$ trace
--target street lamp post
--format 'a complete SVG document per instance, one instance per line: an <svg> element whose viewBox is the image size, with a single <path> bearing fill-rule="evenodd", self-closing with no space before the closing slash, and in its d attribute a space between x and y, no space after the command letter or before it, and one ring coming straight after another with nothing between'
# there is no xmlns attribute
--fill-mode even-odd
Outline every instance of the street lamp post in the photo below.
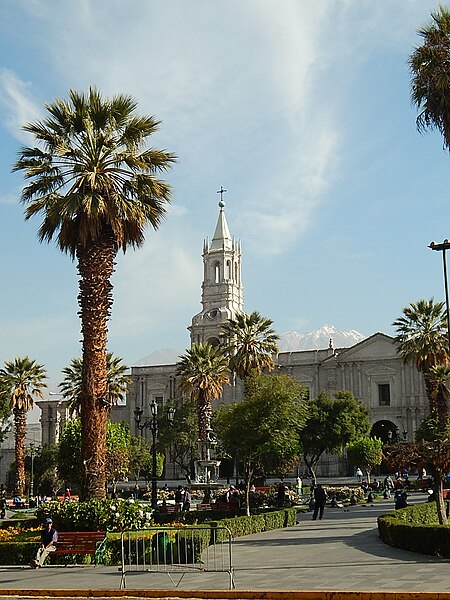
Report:
<svg viewBox="0 0 450 600"><path fill-rule="evenodd" d="M443 257L444 284L445 290L446 306L447 328L449 351L450 353L450 315L449 302L448 279L447 273L446 254L446 250L450 249L450 243L448 239L444 239L443 243L438 244L434 242L430 242L429 248L436 251L442 251Z"/></svg>
<svg viewBox="0 0 450 600"><path fill-rule="evenodd" d="M30 442L29 445L29 453L31 460L30 482L29 492L29 496L31 499L34 495L34 459L35 455L39 449L40 448L36 448L34 442Z"/></svg>
<svg viewBox="0 0 450 600"><path fill-rule="evenodd" d="M153 510L157 510L157 465L156 442L158 431L158 408L157 404L154 400L150 405L151 415L150 419L142 422L143 411L143 407L136 407L134 410L134 418L138 429L142 431L145 429L150 429L152 436L152 487L151 502ZM175 412L175 408L171 407L168 410L168 419L170 424L172 424Z"/></svg>

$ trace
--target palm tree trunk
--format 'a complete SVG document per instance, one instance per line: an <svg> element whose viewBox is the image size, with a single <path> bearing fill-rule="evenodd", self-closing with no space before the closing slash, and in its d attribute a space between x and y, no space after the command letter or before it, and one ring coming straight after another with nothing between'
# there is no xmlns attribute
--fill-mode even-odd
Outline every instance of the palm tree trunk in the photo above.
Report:
<svg viewBox="0 0 450 600"><path fill-rule="evenodd" d="M111 231L107 230L99 239L83 248L77 248L78 268L80 277L79 286L80 290L78 298L80 309L82 337L82 356L83 360L82 375L81 414L82 438L82 456L84 469L81 499L104 498L106 494L106 476L105 472L106 452L106 431L109 408L107 401L107 370L106 365L107 343L107 324L112 304L112 286L110 281L114 268L117 247Z"/></svg>
<svg viewBox="0 0 450 600"><path fill-rule="evenodd" d="M448 525L448 520L446 514L445 508L445 504L443 498L443 482L442 473L440 469L436 469L435 475L436 487L436 504L438 516L439 524L446 526Z"/></svg>
<svg viewBox="0 0 450 600"><path fill-rule="evenodd" d="M427 398L429 403L430 413L433 413L437 411L436 390L436 384L430 377L426 376L427 372L425 371L423 372L424 378Z"/></svg>
<svg viewBox="0 0 450 600"><path fill-rule="evenodd" d="M27 427L26 412L24 409L14 408L14 415L15 437L15 493L19 496L24 496L25 492L25 470L24 451Z"/></svg>
<svg viewBox="0 0 450 600"><path fill-rule="evenodd" d="M198 399L198 416L199 438L199 450L200 460L204 461L208 459L207 453L208 439L208 430L210 425L211 415L211 406L210 402L206 401L203 391L200 391Z"/></svg>

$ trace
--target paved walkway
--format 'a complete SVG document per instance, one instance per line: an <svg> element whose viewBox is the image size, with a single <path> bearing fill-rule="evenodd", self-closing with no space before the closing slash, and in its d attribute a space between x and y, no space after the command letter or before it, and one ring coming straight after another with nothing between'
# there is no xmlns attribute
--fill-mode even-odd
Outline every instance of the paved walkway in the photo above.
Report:
<svg viewBox="0 0 450 600"><path fill-rule="evenodd" d="M297 590L384 591L416 591L443 592L450 591L450 561L411 553L386 546L379 541L376 526L377 516L393 508L393 502L388 500L376 505L351 507L348 511L326 508L323 521L312 521L310 513L301 514L299 526L237 538L233 545L233 562L235 566L235 585L238 590ZM121 575L117 567L62 567L54 566L35 571L27 567L0 567L0 589L119 589ZM185 575L178 589L193 590L228 589L228 578L226 574L199 573ZM171 589L173 585L167 574L151 573L132 573L127 575L127 589Z"/></svg>

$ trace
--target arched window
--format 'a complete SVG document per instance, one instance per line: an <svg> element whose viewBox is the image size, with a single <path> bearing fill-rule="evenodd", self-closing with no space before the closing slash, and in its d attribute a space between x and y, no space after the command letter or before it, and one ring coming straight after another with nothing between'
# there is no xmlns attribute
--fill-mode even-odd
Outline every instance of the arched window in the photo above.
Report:
<svg viewBox="0 0 450 600"><path fill-rule="evenodd" d="M228 281L229 280L232 278L231 264L231 261L229 260L227 260L226 265L226 273L225 277Z"/></svg>
<svg viewBox="0 0 450 600"><path fill-rule="evenodd" d="M216 284L219 283L220 283L220 263L218 262L217 261L214 265L214 280Z"/></svg>
<svg viewBox="0 0 450 600"><path fill-rule="evenodd" d="M219 339L215 337L210 337L212 338L208 338L207 342L212 346L214 347L218 347L220 343Z"/></svg>

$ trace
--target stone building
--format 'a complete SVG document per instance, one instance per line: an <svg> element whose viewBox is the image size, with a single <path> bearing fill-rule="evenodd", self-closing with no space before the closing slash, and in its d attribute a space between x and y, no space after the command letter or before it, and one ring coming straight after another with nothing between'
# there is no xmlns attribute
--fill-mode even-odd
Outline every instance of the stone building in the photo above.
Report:
<svg viewBox="0 0 450 600"><path fill-rule="evenodd" d="M428 406L423 379L413 364L405 365L398 356L396 345L393 338L382 333L377 333L350 347L334 349L331 339L328 349L279 353L276 359L276 372L288 374L309 387L311 397L323 390L332 391L343 389L351 390L355 396L367 406L372 424L372 434L386 441L390 435L412 440L415 431L427 412ZM189 327L191 342L207 342L218 345L220 328L225 321L244 309L241 270L242 255L240 242L231 237L224 210L224 204L220 202L220 211L215 231L211 242L205 239L203 247L203 276L201 300L202 310L193 317ZM177 397L177 383L175 375L176 364L140 365L131 368L132 379L126 405L112 408L111 419L130 423L133 433L138 434L134 421L134 411L137 406L143 408L143 418L150 417L148 405L154 401L161 406ZM347 467L335 457L325 457L320 467L322 475L343 473ZM242 400L242 387L239 381L234 381L232 386L225 386L223 395L218 404ZM179 476L170 465L166 473L167 478Z"/></svg>

